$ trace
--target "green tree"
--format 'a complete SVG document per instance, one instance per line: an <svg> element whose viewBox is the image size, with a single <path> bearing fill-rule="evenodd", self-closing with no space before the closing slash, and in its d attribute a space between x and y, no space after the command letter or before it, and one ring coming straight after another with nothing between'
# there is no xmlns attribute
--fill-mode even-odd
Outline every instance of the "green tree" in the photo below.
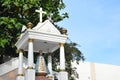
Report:
<svg viewBox="0 0 120 80"><path fill-rule="evenodd" d="M17 42L17 38L20 34L21 32L22 25L26 25L28 22L32 22L35 26L38 23L39 17L38 13L35 12L36 9L40 9L38 8L41 7L47 12L47 14L43 16L43 20L45 20L50 16L53 22L53 24L57 22L61 21L65 18L68 18L68 14L66 12L61 14L60 15L60 10L64 9L65 8L65 4L64 4L63 0L0 0L0 61L1 61L0 63L3 63L4 61L4 56L7 57L15 57L19 55L17 53L16 55L16 50L15 43ZM70 72L71 68L71 63L69 62L75 60L79 61L80 59L84 59L83 55L82 54L76 46L78 45L75 43L67 43L65 46L66 49L67 69L69 72L71 76L72 72ZM55 57L53 61L58 61L59 59L58 60L59 55L53 55L53 57ZM54 64L54 70L56 70L56 69L55 65L58 65L56 64ZM58 53L58 49L57 51L53 54ZM56 27L60 29L62 28L60 27Z"/></svg>

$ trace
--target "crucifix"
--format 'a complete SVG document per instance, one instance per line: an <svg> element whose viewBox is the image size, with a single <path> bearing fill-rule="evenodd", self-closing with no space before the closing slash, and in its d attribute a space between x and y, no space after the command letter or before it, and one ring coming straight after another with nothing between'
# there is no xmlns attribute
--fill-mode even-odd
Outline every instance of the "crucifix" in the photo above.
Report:
<svg viewBox="0 0 120 80"><path fill-rule="evenodd" d="M41 7L39 10L34 10L39 13L40 17L39 15L40 23L42 23L42 16L43 12L45 14L47 13L43 11Z"/></svg>

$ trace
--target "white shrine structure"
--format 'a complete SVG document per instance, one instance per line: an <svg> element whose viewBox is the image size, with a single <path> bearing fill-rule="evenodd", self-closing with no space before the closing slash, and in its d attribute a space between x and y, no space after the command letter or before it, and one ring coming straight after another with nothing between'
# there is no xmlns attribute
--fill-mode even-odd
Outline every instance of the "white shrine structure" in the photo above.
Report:
<svg viewBox="0 0 120 80"><path fill-rule="evenodd" d="M33 24L29 22L27 25L27 30L21 35L19 39L16 43L15 45L19 51L19 60L18 73L17 80L35 80L36 75L35 74L34 56L34 52L39 52L41 49L44 54L48 54L48 62L47 66L48 64L49 75L47 75L50 80L54 80L53 72L52 67L52 58L51 56L53 52L59 48L60 48L60 71L58 75L58 80L68 80L68 74L65 70L65 56L64 45L66 41L68 36L66 34L67 30L63 29L61 34L60 31L48 20L44 20L46 21L42 22L42 14L46 12L42 11L42 8L39 9L41 10L36 10L36 12L39 12L40 16L40 20L38 24L34 27L33 28ZM25 75L23 72L23 51L28 51L28 61L27 66L28 66L25 72Z"/></svg>
<svg viewBox="0 0 120 80"><path fill-rule="evenodd" d="M35 76L35 72L34 57L34 52L38 52L42 49L43 53L48 54L48 66L49 74L47 75L50 80L54 80L54 78L52 68L52 56L51 58L52 52L53 52L57 49L60 48L60 70L61 70L58 74L58 80L68 80L68 74L65 70L65 58L64 43L65 43L67 39L66 30L63 30L62 35L57 28L48 20L42 22L42 13L46 13L42 11L42 8L39 9L41 10L36 10L36 12L40 12L40 21L36 26L32 28L32 24L30 23L28 23L27 27L29 28L23 33L21 34L20 38L15 45L19 51L19 56L18 58L14 58L9 61L4 63L0 65L0 80L35 80L36 74ZM105 64L96 63L90 62L81 62L78 64L75 63L77 62L72 62L72 67L75 68L78 74L78 78L75 77L75 80L120 80L120 66ZM28 58L27 60L24 56L23 58L23 51L28 51ZM23 31L27 28L24 25L22 31Z"/></svg>

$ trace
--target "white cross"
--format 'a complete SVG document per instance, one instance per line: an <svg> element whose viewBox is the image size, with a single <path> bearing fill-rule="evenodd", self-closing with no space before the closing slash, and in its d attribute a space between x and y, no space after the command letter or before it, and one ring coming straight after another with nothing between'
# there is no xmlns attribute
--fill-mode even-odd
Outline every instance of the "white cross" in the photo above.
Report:
<svg viewBox="0 0 120 80"><path fill-rule="evenodd" d="M43 12L45 14L47 13L41 10L43 9L41 8L38 10L34 10L39 13L40 17L39 15L40 23L42 23L42 16Z"/></svg>

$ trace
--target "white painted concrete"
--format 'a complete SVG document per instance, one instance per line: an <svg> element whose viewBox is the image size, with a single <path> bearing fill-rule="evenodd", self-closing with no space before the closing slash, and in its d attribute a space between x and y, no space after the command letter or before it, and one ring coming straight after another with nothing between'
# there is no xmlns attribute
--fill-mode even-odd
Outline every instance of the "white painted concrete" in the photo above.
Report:
<svg viewBox="0 0 120 80"><path fill-rule="evenodd" d="M79 76L79 79L76 78L76 80L120 80L120 66L105 64L96 63L86 62L80 62L79 65L74 62L72 63L73 67L76 67L76 70Z"/></svg>

